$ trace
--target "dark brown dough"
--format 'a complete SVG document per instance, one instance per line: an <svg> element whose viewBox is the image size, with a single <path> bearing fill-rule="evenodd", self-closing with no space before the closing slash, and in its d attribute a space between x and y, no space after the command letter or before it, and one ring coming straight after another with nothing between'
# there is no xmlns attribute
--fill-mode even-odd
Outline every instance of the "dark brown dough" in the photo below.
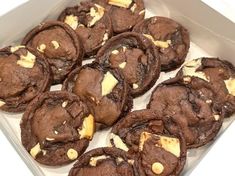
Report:
<svg viewBox="0 0 235 176"><path fill-rule="evenodd" d="M39 94L48 90L49 90L51 83L51 71L48 62L44 58L44 57L31 48L23 46L16 47L7 47L0 50L0 109L4 111L13 112L20 112L24 111L28 103L35 97Z"/></svg>
<svg viewBox="0 0 235 176"><path fill-rule="evenodd" d="M66 23L70 25L75 31L77 35L81 40L83 44L86 56L90 56L95 55L97 51L112 35L112 25L111 20L109 16L103 7L97 4L87 1L89 2L81 2L80 6L70 7L66 8L60 15L58 18L58 20Z"/></svg>
<svg viewBox="0 0 235 176"><path fill-rule="evenodd" d="M97 54L97 58L96 61L102 64L107 65L113 68L118 68L122 72L126 79L132 89L131 90L132 96L136 97L141 95L148 91L155 83L159 76L160 72L160 59L158 51L152 43L140 34L131 32L127 32L116 36L111 39L101 48Z"/></svg>
<svg viewBox="0 0 235 176"><path fill-rule="evenodd" d="M224 118L222 114L216 110L216 104L211 97L215 97L216 93L212 87L206 82L198 78L194 77L175 77L164 82L155 88L153 92L149 103L147 107L155 111L155 113L164 120L167 125L170 132L175 133L180 129L182 130L187 144L187 148L194 148L202 146L206 144L215 138L221 127Z"/></svg>
<svg viewBox="0 0 235 176"><path fill-rule="evenodd" d="M108 2L112 0L94 0L92 1L103 6L108 12L110 16L112 23L113 30L116 34L129 31L139 22L144 19L145 13L145 9L143 0L132 0L129 6L124 8L119 6L110 4L110 3Z"/></svg>
<svg viewBox="0 0 235 176"><path fill-rule="evenodd" d="M126 116L114 126L111 132L110 139L111 145L126 151L131 155L137 156L140 163L141 172L143 176L150 176L159 175L163 176L174 175L179 175L183 168L186 160L186 145L185 140L183 136L180 132L172 134L168 131L167 126L162 119L157 116L153 111L149 110L138 110L130 113ZM154 163L158 163L154 165L162 166L163 168L162 172L158 174L153 172L152 168ZM166 146L172 143L177 145L171 145L171 148ZM118 141L121 140L122 142Z"/></svg>
<svg viewBox="0 0 235 176"><path fill-rule="evenodd" d="M67 92L59 91L55 91L53 92L49 92L42 94L34 99L29 105L26 110L23 116L22 121L20 125L21 129L21 140L23 145L28 152L40 163L53 166L58 165L62 165L67 164L78 158L86 149L88 147L89 141L93 137L94 129L94 117L90 113L86 105L75 95Z"/></svg>
<svg viewBox="0 0 235 176"><path fill-rule="evenodd" d="M171 19L164 17L155 16L144 20L139 23L134 27L133 31L136 32L143 34L152 41L154 41L156 48L158 48L160 52L161 64L161 70L164 71L170 71L175 69L179 67L184 62L188 52L190 46L190 42L189 33L182 25Z"/></svg>
<svg viewBox="0 0 235 176"><path fill-rule="evenodd" d="M53 75L54 84L61 83L72 70L76 66L80 66L83 58L83 53L84 53L82 45L78 39L76 33L68 25L58 21L49 21L40 24L29 32L25 37L22 42L23 45L26 45L38 50L48 61L50 65Z"/></svg>
<svg viewBox="0 0 235 176"><path fill-rule="evenodd" d="M179 77L184 75L189 76L193 76L201 78L210 83L216 93L216 96L214 97L214 101L216 101L216 109L222 113L225 117L230 117L235 111L235 69L233 65L227 61L223 60L221 60L218 58L208 58L204 57L204 58L195 59L185 64L178 73Z"/></svg>
<svg viewBox="0 0 235 176"><path fill-rule="evenodd" d="M127 155L127 153L121 150L115 148L107 147L103 147L105 148L100 148L94 149L82 155L74 165L72 169L71 170L70 169L69 176L139 176L139 175L137 167L137 161L133 158Z"/></svg>
<svg viewBox="0 0 235 176"><path fill-rule="evenodd" d="M125 81L122 75L116 70L106 67L104 67L96 63L92 63L94 64L89 64L82 67L74 70L68 77L65 81L62 89L67 91L72 92L79 96L87 104L94 116L97 124L97 129L100 129L106 127L112 126L115 122L126 114L131 109L133 104L128 85ZM102 83L108 79L104 80L106 74L117 80L116 84L108 94L102 96L102 87L103 89ZM109 85L112 84L110 80L108 82Z"/></svg>

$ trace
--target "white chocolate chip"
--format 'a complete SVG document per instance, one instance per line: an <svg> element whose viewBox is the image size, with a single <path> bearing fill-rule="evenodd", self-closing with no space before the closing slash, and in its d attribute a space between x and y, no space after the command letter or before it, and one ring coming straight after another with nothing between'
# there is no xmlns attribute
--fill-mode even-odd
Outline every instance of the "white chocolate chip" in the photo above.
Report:
<svg viewBox="0 0 235 176"><path fill-rule="evenodd" d="M58 42L56 41L51 41L51 42L54 47L54 49L58 49L60 46Z"/></svg>
<svg viewBox="0 0 235 176"><path fill-rule="evenodd" d="M105 33L103 37L103 41L101 45L103 46L106 42L108 39L108 33Z"/></svg>
<svg viewBox="0 0 235 176"><path fill-rule="evenodd" d="M55 130L54 133L57 134L58 134L58 131Z"/></svg>
<svg viewBox="0 0 235 176"><path fill-rule="evenodd" d="M80 135L80 139L86 138L87 139L92 139L95 129L94 118L91 114L89 116L84 118L82 126L82 127L81 131L79 128L78 131Z"/></svg>
<svg viewBox="0 0 235 176"><path fill-rule="evenodd" d="M68 15L67 17L66 15L64 22L69 25L69 26L75 30L78 26L78 17L73 15Z"/></svg>
<svg viewBox="0 0 235 176"><path fill-rule="evenodd" d="M68 101L64 101L62 104L63 109L64 108L68 105Z"/></svg>
<svg viewBox="0 0 235 176"><path fill-rule="evenodd" d="M78 27L86 27L82 24L79 24Z"/></svg>
<svg viewBox="0 0 235 176"><path fill-rule="evenodd" d="M141 15L145 13L145 10L143 10L139 12L139 15Z"/></svg>
<svg viewBox="0 0 235 176"><path fill-rule="evenodd" d="M102 90L102 96L105 96L111 93L114 87L118 84L118 80L108 71L104 76L104 77L101 84Z"/></svg>
<svg viewBox="0 0 235 176"><path fill-rule="evenodd" d="M33 68L34 64L36 60L36 56L31 53L32 52L27 51L27 55L25 56L21 55L19 61L18 59L17 64L25 68Z"/></svg>
<svg viewBox="0 0 235 176"><path fill-rule="evenodd" d="M90 13L89 13L91 17L93 17L91 21L88 23L88 27L91 27L98 21L103 17L105 9L101 6L97 4L95 4L95 5L97 9L97 12L93 6L90 10Z"/></svg>
<svg viewBox="0 0 235 176"><path fill-rule="evenodd" d="M211 104L212 102L212 100L208 99L210 100L206 100L206 103Z"/></svg>
<svg viewBox="0 0 235 176"><path fill-rule="evenodd" d="M111 157L104 155L100 155L102 156L91 157L90 160L89 165L90 163L90 165L95 167L97 163L98 160L103 160Z"/></svg>
<svg viewBox="0 0 235 176"><path fill-rule="evenodd" d="M19 45L20 46L15 46L10 48L10 51L13 53L21 48L25 48L25 46Z"/></svg>
<svg viewBox="0 0 235 176"><path fill-rule="evenodd" d="M42 150L43 156L45 156L47 152L46 150Z"/></svg>
<svg viewBox="0 0 235 176"><path fill-rule="evenodd" d="M44 44L42 44L38 46L37 49L39 51L42 53L44 53L45 48L46 50L46 45Z"/></svg>
<svg viewBox="0 0 235 176"><path fill-rule="evenodd" d="M151 134L147 132L142 132L140 136L139 149L141 152L143 149L143 148L145 141L147 141L151 136L150 137Z"/></svg>
<svg viewBox="0 0 235 176"><path fill-rule="evenodd" d="M118 164L119 164L124 161L124 159L120 157L117 157L116 162Z"/></svg>
<svg viewBox="0 0 235 176"><path fill-rule="evenodd" d="M153 173L157 174L157 175L161 174L164 170L164 166L159 162L156 162L152 164L152 169Z"/></svg>
<svg viewBox="0 0 235 176"><path fill-rule="evenodd" d="M131 6L132 0L109 0L108 3L108 4L116 6L125 8L129 8L130 4Z"/></svg>
<svg viewBox="0 0 235 176"><path fill-rule="evenodd" d="M139 88L138 84L133 83L135 84L133 84L133 89L135 89Z"/></svg>
<svg viewBox="0 0 235 176"><path fill-rule="evenodd" d="M144 36L151 40L154 44L155 45L161 48L168 48L170 46L171 42L171 40L163 41L155 40L151 35L147 34L143 34Z"/></svg>
<svg viewBox="0 0 235 176"><path fill-rule="evenodd" d="M220 118L220 115L214 115L214 118L217 122Z"/></svg>
<svg viewBox="0 0 235 176"><path fill-rule="evenodd" d="M227 89L229 93L230 94L234 96L235 96L235 79L231 78L229 79L224 81Z"/></svg>
<svg viewBox="0 0 235 176"><path fill-rule="evenodd" d="M113 140L113 143L115 147L121 149L125 151L128 151L129 149L127 146L122 140L119 136L113 133L111 133L110 136L110 140Z"/></svg>
<svg viewBox="0 0 235 176"><path fill-rule="evenodd" d="M40 144L38 142L30 151L31 156L35 159L37 155L41 152Z"/></svg>
<svg viewBox="0 0 235 176"><path fill-rule="evenodd" d="M137 7L136 3L134 3L132 7L130 9L134 14L135 10Z"/></svg>
<svg viewBox="0 0 235 176"><path fill-rule="evenodd" d="M54 141L56 139L54 138L46 138L47 141Z"/></svg>
<svg viewBox="0 0 235 176"><path fill-rule="evenodd" d="M187 76L183 78L184 82L186 83L190 83L191 81L191 77Z"/></svg>
<svg viewBox="0 0 235 176"><path fill-rule="evenodd" d="M132 165L134 165L134 162L136 161L132 160L128 160L128 163Z"/></svg>
<svg viewBox="0 0 235 176"><path fill-rule="evenodd" d="M117 50L113 50L111 53L115 55L119 54L119 51Z"/></svg>
<svg viewBox="0 0 235 176"><path fill-rule="evenodd" d="M0 107L4 106L6 103L5 102L0 100Z"/></svg>
<svg viewBox="0 0 235 176"><path fill-rule="evenodd" d="M126 52L127 48L126 46L121 47L123 48L123 52Z"/></svg>
<svg viewBox="0 0 235 176"><path fill-rule="evenodd" d="M119 68L124 69L127 63L128 62L124 62L120 64L119 63Z"/></svg>
<svg viewBox="0 0 235 176"><path fill-rule="evenodd" d="M66 119L63 123L64 126L67 122Z"/></svg>
<svg viewBox="0 0 235 176"><path fill-rule="evenodd" d="M209 80L206 76L204 72L198 71L197 70L201 65L201 59L194 59L196 60L192 60L187 63L183 66L182 71L184 76L190 76L197 77L204 80L209 82Z"/></svg>
<svg viewBox="0 0 235 176"><path fill-rule="evenodd" d="M78 152L74 149L70 148L67 152L67 155L70 160L73 160L77 159L78 155Z"/></svg>

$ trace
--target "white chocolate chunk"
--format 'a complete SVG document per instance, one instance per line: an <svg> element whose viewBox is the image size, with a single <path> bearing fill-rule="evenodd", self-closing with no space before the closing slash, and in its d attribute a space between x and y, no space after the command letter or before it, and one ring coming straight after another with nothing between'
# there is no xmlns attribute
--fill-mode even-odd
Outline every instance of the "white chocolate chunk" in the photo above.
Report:
<svg viewBox="0 0 235 176"><path fill-rule="evenodd" d="M54 138L46 138L47 141L54 141L56 139Z"/></svg>
<svg viewBox="0 0 235 176"><path fill-rule="evenodd" d="M95 167L97 163L97 161L102 160L104 160L111 157L104 155L100 155L102 156L91 157L90 160L89 165L90 163L90 165Z"/></svg>
<svg viewBox="0 0 235 176"><path fill-rule="evenodd" d="M73 15L68 15L67 17L66 15L64 22L69 25L69 26L75 30L78 26L78 17Z"/></svg>
<svg viewBox="0 0 235 176"><path fill-rule="evenodd" d="M132 0L109 0L108 3L108 4L116 6L125 8L129 8L130 4L131 6Z"/></svg>
<svg viewBox="0 0 235 176"><path fill-rule="evenodd" d="M30 151L31 156L35 159L37 155L41 152L40 144L38 142Z"/></svg>
<svg viewBox="0 0 235 176"><path fill-rule="evenodd" d="M143 10L139 12L139 15L141 15L145 13L145 10Z"/></svg>
<svg viewBox="0 0 235 176"><path fill-rule="evenodd" d="M91 114L89 116L84 118L82 126L82 127L81 131L79 128L78 131L80 135L80 139L86 138L87 139L92 139L95 129L94 118Z"/></svg>
<svg viewBox="0 0 235 176"><path fill-rule="evenodd" d="M67 152L67 156L70 160L74 160L77 159L78 155L78 152L74 149L70 148Z"/></svg>
<svg viewBox="0 0 235 176"><path fill-rule="evenodd" d="M137 89L139 87L137 83L136 85L134 82L133 87L133 89Z"/></svg>
<svg viewBox="0 0 235 176"><path fill-rule="evenodd" d="M44 53L45 49L46 49L46 45L44 44L42 44L38 46L37 49L39 51L42 53Z"/></svg>
<svg viewBox="0 0 235 176"><path fill-rule="evenodd" d="M156 145L158 147L160 147L171 153L177 157L180 157L180 142L178 138L176 138L165 136L155 135L158 136L160 139Z"/></svg>
<svg viewBox="0 0 235 176"><path fill-rule="evenodd" d="M63 109L64 108L68 105L68 101L64 101L62 104Z"/></svg>
<svg viewBox="0 0 235 176"><path fill-rule="evenodd" d="M171 40L164 41L156 40L150 35L148 34L142 34L149 39L157 46L161 48L168 48L170 46L171 42Z"/></svg>
<svg viewBox="0 0 235 176"><path fill-rule="evenodd" d="M114 87L118 84L118 80L109 72L107 72L104 76L104 77L101 84L102 90L102 96L105 96L111 93Z"/></svg>
<svg viewBox="0 0 235 176"><path fill-rule="evenodd" d="M103 37L102 47L104 44L105 44L108 39L108 33L105 33Z"/></svg>
<svg viewBox="0 0 235 176"><path fill-rule="evenodd" d="M157 175L161 174L164 170L164 166L159 162L156 162L152 164L152 169L153 173L157 174Z"/></svg>
<svg viewBox="0 0 235 176"><path fill-rule="evenodd" d="M184 82L186 83L190 83L191 81L191 77L187 76L183 78Z"/></svg>
<svg viewBox="0 0 235 176"><path fill-rule="evenodd" d="M134 14L135 10L137 7L136 3L134 3L132 7L130 9Z"/></svg>
<svg viewBox="0 0 235 176"><path fill-rule="evenodd" d="M124 62L120 64L119 63L119 68L124 69L127 63L128 62Z"/></svg>
<svg viewBox="0 0 235 176"><path fill-rule="evenodd" d="M54 133L57 134L58 134L58 131L55 130Z"/></svg>
<svg viewBox="0 0 235 176"><path fill-rule="evenodd" d="M195 59L193 60L192 60L185 64L182 69L184 77L185 76L192 76L197 77L204 80L209 82L209 80L206 76L204 72L198 71L197 70L201 65L201 59Z"/></svg>
<svg viewBox="0 0 235 176"><path fill-rule="evenodd" d="M124 161L124 159L120 157L119 156L116 160L116 163L119 164Z"/></svg>
<svg viewBox="0 0 235 176"><path fill-rule="evenodd" d="M218 115L214 115L214 118L217 122L220 118L220 115L216 114Z"/></svg>
<svg viewBox="0 0 235 176"><path fill-rule="evenodd" d="M51 42L54 47L54 49L58 49L60 46L58 42L56 41L51 41Z"/></svg>
<svg viewBox="0 0 235 176"><path fill-rule="evenodd" d="M10 51L13 53L21 48L25 48L25 46L19 45L20 46L15 46L10 48Z"/></svg>
<svg viewBox="0 0 235 176"><path fill-rule="evenodd" d="M127 48L126 46L121 47L123 48L123 52L126 52Z"/></svg>
<svg viewBox="0 0 235 176"><path fill-rule="evenodd" d="M111 53L115 55L119 54L119 51L117 50L113 50Z"/></svg>
<svg viewBox="0 0 235 176"><path fill-rule="evenodd" d="M23 67L28 68L33 68L34 64L36 60L36 56L31 53L32 52L27 51L27 55L25 56L21 55L19 61L18 59L17 64Z"/></svg>
<svg viewBox="0 0 235 176"><path fill-rule="evenodd" d="M0 107L1 107L6 104L5 102L0 100Z"/></svg>
<svg viewBox="0 0 235 176"><path fill-rule="evenodd" d="M95 4L95 5L97 9L97 12L96 10L93 6L90 10L90 13L89 13L91 17L93 17L91 21L88 23L88 27L91 27L98 21L103 17L105 9L101 6L97 4Z"/></svg>
<svg viewBox="0 0 235 176"><path fill-rule="evenodd" d="M110 140L113 140L114 146L117 148L121 149L125 151L128 151L129 149L127 146L122 140L119 136L113 133L111 133L110 136Z"/></svg>
<svg viewBox="0 0 235 176"><path fill-rule="evenodd" d="M128 163L132 165L134 165L134 163L135 161L130 159L129 161L128 159Z"/></svg>
<svg viewBox="0 0 235 176"><path fill-rule="evenodd" d="M45 156L47 152L46 150L42 150L43 156Z"/></svg>
<svg viewBox="0 0 235 176"><path fill-rule="evenodd" d="M210 104L211 102L212 104L212 100L208 99L210 100L206 100L206 103Z"/></svg>
<svg viewBox="0 0 235 176"><path fill-rule="evenodd" d="M143 149L143 148L145 141L147 141L151 136L150 137L151 134L147 132L142 132L140 136L139 149L141 152Z"/></svg>
<svg viewBox="0 0 235 176"><path fill-rule="evenodd" d="M229 93L230 94L234 96L235 96L235 79L231 78L229 79L224 81L227 89Z"/></svg>

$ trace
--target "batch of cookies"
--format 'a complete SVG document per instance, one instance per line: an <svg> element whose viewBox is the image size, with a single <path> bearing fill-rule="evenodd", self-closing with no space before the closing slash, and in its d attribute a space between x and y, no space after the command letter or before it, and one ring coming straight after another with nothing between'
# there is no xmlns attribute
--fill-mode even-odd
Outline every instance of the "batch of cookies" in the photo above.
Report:
<svg viewBox="0 0 235 176"><path fill-rule="evenodd" d="M24 38L19 46L10 46L0 50L0 107L2 111L15 113L24 112L21 122L21 140L24 147L37 162L50 166L61 166L76 161L68 176L109 176L152 176L157 175L161 176L180 175L186 162L187 150L203 146L215 138L221 127L224 119L229 117L235 112L235 69L231 63L217 58L202 58L194 59L184 64L190 45L189 32L179 23L169 18L157 16L145 19L145 8L143 0L91 0L82 2L76 6L67 8L61 13L56 21L43 22L30 31ZM145 109L131 112L133 108L133 99L142 95L152 88L158 79L161 72L168 72L178 68L183 65L175 77L161 83L153 90L150 100ZM112 127L107 147L94 149L84 154L95 132ZM55 91L49 91L52 85L62 84L61 90ZM93 62L82 66L82 61L93 58Z"/></svg>

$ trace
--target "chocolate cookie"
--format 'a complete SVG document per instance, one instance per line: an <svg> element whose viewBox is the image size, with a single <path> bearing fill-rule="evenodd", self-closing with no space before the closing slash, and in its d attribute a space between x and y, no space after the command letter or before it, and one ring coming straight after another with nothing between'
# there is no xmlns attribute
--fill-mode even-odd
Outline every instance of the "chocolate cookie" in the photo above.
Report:
<svg viewBox="0 0 235 176"><path fill-rule="evenodd" d="M160 17L157 16L146 19L139 23L134 27L133 31L136 32L143 34L144 36L148 38L154 43L156 48L158 48L160 52L161 62L161 70L164 71L170 71L175 69L179 67L184 62L190 46L190 42L189 33L182 25L171 19L164 17Z"/></svg>
<svg viewBox="0 0 235 176"><path fill-rule="evenodd" d="M216 95L214 98L217 103L217 107L216 108L223 113L225 117L230 117L235 111L235 69L233 65L227 61L221 60L217 58L207 58L203 58L195 59L185 64L181 69L178 74L180 76L192 76L200 78L204 80L210 84L213 88L216 93Z"/></svg>
<svg viewBox="0 0 235 176"><path fill-rule="evenodd" d="M145 9L143 0L94 0L92 1L103 6L109 13L112 23L113 31L116 33L120 33L124 32L129 31L139 22L144 19L145 13Z"/></svg>
<svg viewBox="0 0 235 176"><path fill-rule="evenodd" d="M180 132L173 134L169 133L167 126L162 119L157 116L153 111L149 110L139 110L130 113L124 118L115 125L111 131L110 140L112 146L119 148L127 152L131 155L139 155L138 159L140 163L140 167L142 171L141 175L146 176L162 175L166 176L171 175L179 175L183 168L185 163L186 157L186 145L183 136Z"/></svg>
<svg viewBox="0 0 235 176"><path fill-rule="evenodd" d="M0 50L0 109L4 111L13 112L20 112L24 111L28 103L36 96L44 91L49 90L51 83L50 68L48 62L44 58L44 57L31 48L23 46L17 46L15 47L7 47Z"/></svg>
<svg viewBox="0 0 235 176"><path fill-rule="evenodd" d="M49 21L51 22L46 22L39 25L29 32L25 37L22 42L22 44L32 47L37 50L41 53L47 58L51 68L53 75L54 79L54 83L61 83L65 78L68 73L76 66L80 66L82 61L83 55L83 49L78 39L76 34L68 25L61 22L53 21Z"/></svg>
<svg viewBox="0 0 235 176"><path fill-rule="evenodd" d="M102 66L96 63L93 63L74 70L68 77L65 81L62 89L67 91L72 92L79 96L87 104L95 118L96 124L98 129L106 127L111 126L120 118L130 111L133 103L129 93L129 86L125 81L122 75L117 70Z"/></svg>
<svg viewBox="0 0 235 176"><path fill-rule="evenodd" d="M69 175L70 176L139 176L136 164L136 160L135 159L128 156L127 156L126 152L123 151L115 148L110 148L106 147L104 148L100 148L94 149L82 155L74 165L72 169L70 170Z"/></svg>
<svg viewBox="0 0 235 176"><path fill-rule="evenodd" d="M71 26L76 32L78 36L81 40L83 44L86 55L89 56L96 54L97 50L102 46L103 46L108 39L112 36L112 25L111 20L107 13L103 7L99 5L88 1L89 2L81 2L80 6L70 7L65 9L61 14L58 19L59 20L64 22Z"/></svg>
<svg viewBox="0 0 235 176"><path fill-rule="evenodd" d="M118 68L124 75L127 81L132 88L130 93L135 97L139 96L143 94L151 88L159 77L160 69L160 63L159 54L154 45L148 40L140 34L131 32L127 32L114 37L107 42L99 51L97 54L97 62L107 65L113 68Z"/></svg>
<svg viewBox="0 0 235 176"><path fill-rule="evenodd" d="M194 77L175 77L164 82L158 86L156 88L153 92L149 103L147 107L155 111L155 113L164 120L168 127L167 127L171 133L176 133L180 128L183 132L188 148L194 148L199 147L206 144L210 141L213 140L219 131L223 121L223 115L215 109L216 103L213 99L209 99L209 97L215 97L216 93L212 87L206 82L201 79Z"/></svg>
<svg viewBox="0 0 235 176"><path fill-rule="evenodd" d="M92 139L94 131L94 117L90 113L86 105L75 95L67 92L59 91L55 91L53 92L49 92L42 94L34 99L29 105L26 110L23 116L22 121L20 125L21 129L21 140L23 145L30 154L36 160L40 163L47 165L61 165L69 163L76 159L85 151L88 146L90 140Z"/></svg>

